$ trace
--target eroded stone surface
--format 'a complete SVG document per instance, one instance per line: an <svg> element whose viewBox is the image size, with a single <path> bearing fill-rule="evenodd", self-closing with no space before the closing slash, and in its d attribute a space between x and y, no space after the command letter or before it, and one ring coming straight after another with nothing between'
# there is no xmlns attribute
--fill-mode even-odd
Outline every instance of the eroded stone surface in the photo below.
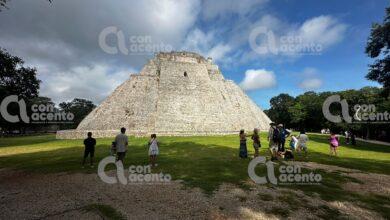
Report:
<svg viewBox="0 0 390 220"><path fill-rule="evenodd" d="M62 131L57 132L57 138L84 138L86 132L92 130L95 137L105 137L112 136L122 127L126 127L130 133L137 135L156 133L160 135L207 135L236 133L241 129L252 130L256 128L267 130L270 120L260 108L231 80L225 80L217 65L213 64L211 59L207 59L195 53L185 52L171 52L169 53L159 53L144 66L140 73L131 75L129 79L121 85L104 101L81 122L76 130Z"/></svg>

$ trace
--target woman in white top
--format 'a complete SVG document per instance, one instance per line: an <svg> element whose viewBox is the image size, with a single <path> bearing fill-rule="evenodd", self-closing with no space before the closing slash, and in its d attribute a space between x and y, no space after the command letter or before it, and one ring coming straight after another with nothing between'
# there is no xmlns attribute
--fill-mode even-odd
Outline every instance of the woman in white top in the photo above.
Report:
<svg viewBox="0 0 390 220"><path fill-rule="evenodd" d="M157 156L159 153L159 149L157 140L156 135L157 134L152 134L151 136L151 140L149 142L149 158L151 166L157 166L156 162L157 158Z"/></svg>

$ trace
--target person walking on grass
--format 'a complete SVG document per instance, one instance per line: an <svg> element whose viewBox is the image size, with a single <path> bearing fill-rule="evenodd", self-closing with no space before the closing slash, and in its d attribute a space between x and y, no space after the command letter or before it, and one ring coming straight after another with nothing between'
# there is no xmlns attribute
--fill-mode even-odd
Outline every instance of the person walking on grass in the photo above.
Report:
<svg viewBox="0 0 390 220"><path fill-rule="evenodd" d="M239 155L242 158L247 158L247 149L246 138L248 135L247 136L244 130L245 129L241 129L239 135L240 142Z"/></svg>
<svg viewBox="0 0 390 220"><path fill-rule="evenodd" d="M93 167L93 161L95 149L96 141L96 139L92 138L92 132L88 132L87 135L88 137L84 140L84 144L85 148L83 160L82 165L84 169L85 161L89 154L90 158L90 166Z"/></svg>
<svg viewBox="0 0 390 220"><path fill-rule="evenodd" d="M299 153L303 150L305 152L305 156L307 156L307 142L309 139L304 130L301 130L300 133L297 138L298 140L297 146L297 150Z"/></svg>
<svg viewBox="0 0 390 220"><path fill-rule="evenodd" d="M156 134L152 134L149 143L149 155L150 165L153 166L157 166L156 162L157 158L157 156L159 153L158 141L157 140Z"/></svg>
<svg viewBox="0 0 390 220"><path fill-rule="evenodd" d="M288 130L284 128L283 124L279 124L278 126L279 132L279 136L278 151L283 152L285 151L285 145L286 139L290 134L291 132Z"/></svg>
<svg viewBox="0 0 390 220"><path fill-rule="evenodd" d="M268 133L269 148L271 155L271 160L275 160L277 157L277 153L279 141L279 131L277 128L275 123L271 122L270 125L270 127Z"/></svg>
<svg viewBox="0 0 390 220"><path fill-rule="evenodd" d="M117 157L117 161L121 161L123 164L123 161L125 157L127 151L128 145L128 138L126 134L125 136L126 128L122 127L120 131L121 131L121 133L117 135L115 139L116 153Z"/></svg>
<svg viewBox="0 0 390 220"><path fill-rule="evenodd" d="M339 145L339 140L337 135L333 132L332 131L329 139L330 147L330 155L331 157L333 153L336 157L337 155L337 149Z"/></svg>
<svg viewBox="0 0 390 220"><path fill-rule="evenodd" d="M258 157L259 155L259 149L261 146L259 133L258 135L258 131L259 132L257 128L255 128L253 132L253 136L252 134L251 138L253 141L253 145L255 152L254 157Z"/></svg>

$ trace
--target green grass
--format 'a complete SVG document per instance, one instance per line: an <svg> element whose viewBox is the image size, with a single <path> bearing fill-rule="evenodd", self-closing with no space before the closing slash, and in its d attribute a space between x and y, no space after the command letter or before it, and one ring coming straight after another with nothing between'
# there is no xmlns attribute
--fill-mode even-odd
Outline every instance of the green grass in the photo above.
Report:
<svg viewBox="0 0 390 220"><path fill-rule="evenodd" d="M238 135L230 136L186 137L159 137L160 144L160 154L158 160L159 166L152 172L170 174L175 179L183 180L186 187L200 187L205 193L210 194L223 183L233 183L244 189L249 190L247 169L250 159L239 159L238 154ZM13 168L42 173L61 172L84 172L89 173L96 172L96 167L81 169L81 161L84 148L81 140L56 140L54 135L0 138L0 168ZM357 141L357 146L343 145L339 148L339 157L329 156L328 136L316 134L309 134L310 140L308 144L309 153L307 157L297 156L296 161L311 161L323 164L333 165L360 170L364 172L378 173L390 175L390 147ZM347 181L359 182L359 180L347 177L340 173L317 170L324 177L320 185L301 185L281 186L290 189L301 190L309 196L318 195L323 199L328 201L341 200L347 201L352 199L360 201L364 207L377 211L385 216L390 216L388 207L389 203L385 198L371 195L364 195L353 193L346 193L340 186ZM129 150L125 160L125 167L132 165L144 165L148 163L148 149L146 145L148 139L131 137ZM112 138L97 139L95 162L109 155L109 150ZM262 146L259 154L269 157L268 146L265 133L261 133ZM254 152L251 141L248 140L248 147L249 155L253 155ZM328 210L324 210L325 216L336 216L339 214ZM259 167L256 173L266 173L265 167ZM266 197L260 195L264 200L271 199ZM291 196L283 199L290 200Z"/></svg>

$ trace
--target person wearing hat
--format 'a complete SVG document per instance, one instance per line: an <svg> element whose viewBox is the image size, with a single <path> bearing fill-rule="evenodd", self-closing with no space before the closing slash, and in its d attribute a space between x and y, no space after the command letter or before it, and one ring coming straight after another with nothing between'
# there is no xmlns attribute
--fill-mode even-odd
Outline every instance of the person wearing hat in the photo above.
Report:
<svg viewBox="0 0 390 220"><path fill-rule="evenodd" d="M275 123L271 122L270 125L270 127L268 133L269 148L271 155L271 160L276 159L278 146L279 135L279 131L277 128Z"/></svg>

